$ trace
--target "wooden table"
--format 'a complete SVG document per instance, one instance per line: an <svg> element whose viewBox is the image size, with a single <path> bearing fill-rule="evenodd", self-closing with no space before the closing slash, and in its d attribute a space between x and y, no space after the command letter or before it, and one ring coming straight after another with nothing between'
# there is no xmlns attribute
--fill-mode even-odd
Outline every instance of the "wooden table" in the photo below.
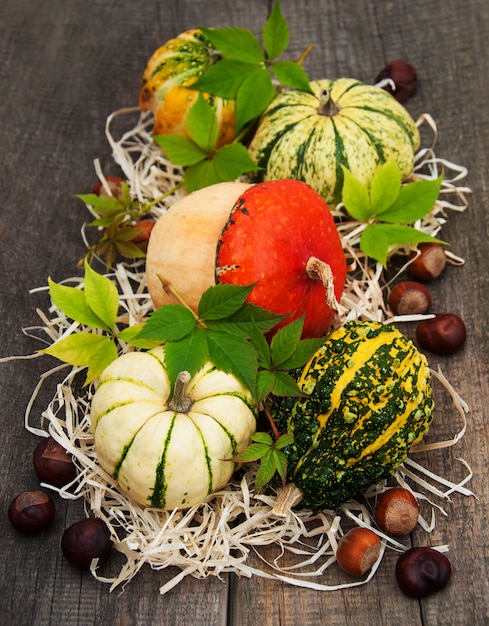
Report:
<svg viewBox="0 0 489 626"><path fill-rule="evenodd" d="M199 580L189 577L163 598L157 591L170 575L144 568L126 588L109 594L107 586L67 564L58 545L64 528L83 515L83 503L57 500L57 516L53 527L39 538L17 534L7 521L7 506L18 492L39 485L30 461L37 439L23 428L24 410L45 363L40 359L0 363L0 418L4 427L0 455L2 504L0 622L11 625L77 625L186 624L214 625L323 624L489 624L489 525L489 487L486 479L489 438L487 422L489 343L486 327L488 296L488 247L489 97L488 67L489 5L486 0L397 0L354 0L339 2L282 0L282 9L291 29L290 58L296 58L309 42L316 45L305 66L312 78L352 76L369 83L387 62L400 57L413 63L419 71L419 91L406 105L414 118L427 111L438 123L437 153L469 169L467 184L474 190L465 214L451 214L442 234L456 254L467 260L463 268L452 268L433 286L434 310L459 313L470 329L465 350L452 357L429 357L433 368L438 365L470 406L466 436L455 448L427 455L429 467L457 481L464 474L456 458L465 458L474 473L470 486L478 498L455 495L430 536L417 529L410 538L413 545L449 545L454 577L447 589L420 602L403 597L394 580L395 552L387 553L371 584L333 593L305 590L276 581L229 576ZM44 286L49 275L58 281L75 273L74 264L85 252L79 229L88 216L74 194L89 192L95 179L93 160L99 157L105 173L117 173L104 134L105 117L118 108L137 105L141 73L150 54L166 40L193 26L244 26L258 34L269 8L266 0L173 1L157 2L58 0L33 5L29 0L2 0L0 7L0 154L1 356L31 354L40 344L21 330L37 324L36 307L48 307L46 292L28 293L32 288ZM457 430L458 417L448 399L437 406L437 428L449 435ZM53 390L44 389L33 411L40 415Z"/></svg>

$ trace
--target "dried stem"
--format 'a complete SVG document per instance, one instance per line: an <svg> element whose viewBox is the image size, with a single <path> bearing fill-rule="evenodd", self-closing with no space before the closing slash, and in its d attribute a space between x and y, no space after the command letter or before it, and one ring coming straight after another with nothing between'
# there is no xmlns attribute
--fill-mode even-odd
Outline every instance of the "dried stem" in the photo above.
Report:
<svg viewBox="0 0 489 626"><path fill-rule="evenodd" d="M337 300L334 291L334 278L330 265L311 255L306 265L306 274L313 280L318 279L322 282L326 291L326 301L330 309L340 316L344 315L347 311Z"/></svg>
<svg viewBox="0 0 489 626"><path fill-rule="evenodd" d="M179 374L175 382L174 392L172 398L168 404L168 408L173 411L180 413L187 413L190 409L193 403L193 401L187 393L187 385L191 378L189 371L181 371Z"/></svg>
<svg viewBox="0 0 489 626"><path fill-rule="evenodd" d="M303 491L293 483L289 483L277 491L277 496L271 513L281 518L286 518L293 507L301 502L304 496Z"/></svg>

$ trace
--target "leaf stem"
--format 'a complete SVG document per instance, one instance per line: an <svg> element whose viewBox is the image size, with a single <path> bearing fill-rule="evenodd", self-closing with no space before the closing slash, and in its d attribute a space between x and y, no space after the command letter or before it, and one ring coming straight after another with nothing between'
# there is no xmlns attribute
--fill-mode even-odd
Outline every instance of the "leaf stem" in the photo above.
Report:
<svg viewBox="0 0 489 626"><path fill-rule="evenodd" d="M157 277L161 283L162 287L166 294L172 297L180 304L189 310L197 321L200 320L198 316L173 285L162 277L161 274L157 273Z"/></svg>
<svg viewBox="0 0 489 626"><path fill-rule="evenodd" d="M295 63L301 66L302 66L305 60L309 54L310 54L314 47L314 44L309 44L299 57L296 59Z"/></svg>
<svg viewBox="0 0 489 626"><path fill-rule="evenodd" d="M279 439L280 435L280 434L271 414L270 409L264 402L263 404L263 410L269 422L272 429L274 435L276 439Z"/></svg>
<svg viewBox="0 0 489 626"><path fill-rule="evenodd" d="M148 212L151 208L155 206L160 202L171 195L184 186L184 182L182 180L166 192L157 198L150 202L144 204L143 207L146 210L141 214L143 215Z"/></svg>

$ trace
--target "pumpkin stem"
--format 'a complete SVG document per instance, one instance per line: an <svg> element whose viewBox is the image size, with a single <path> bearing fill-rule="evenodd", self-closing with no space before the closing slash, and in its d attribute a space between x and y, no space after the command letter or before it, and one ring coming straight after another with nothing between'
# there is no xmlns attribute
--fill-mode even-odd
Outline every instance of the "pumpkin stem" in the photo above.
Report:
<svg viewBox="0 0 489 626"><path fill-rule="evenodd" d="M331 99L329 90L325 89L320 92L319 98L319 105L317 110L319 115L323 115L331 117L335 115L340 111L340 107Z"/></svg>
<svg viewBox="0 0 489 626"><path fill-rule="evenodd" d="M278 490L275 502L271 512L276 516L282 518L286 518L293 507L301 502L304 496L303 491L294 484L296 483L289 483Z"/></svg>
<svg viewBox="0 0 489 626"><path fill-rule="evenodd" d="M193 402L187 393L187 386L191 376L188 371L181 371L176 380L173 395L168 404L168 408L173 411L180 413L187 413L190 409L193 403Z"/></svg>
<svg viewBox="0 0 489 626"><path fill-rule="evenodd" d="M334 291L334 277L331 268L328 264L314 256L311 256L308 260L306 266L306 272L309 278L313 280L317 279L321 280L326 291L326 301L330 309L339 315L344 315L347 311L337 300Z"/></svg>

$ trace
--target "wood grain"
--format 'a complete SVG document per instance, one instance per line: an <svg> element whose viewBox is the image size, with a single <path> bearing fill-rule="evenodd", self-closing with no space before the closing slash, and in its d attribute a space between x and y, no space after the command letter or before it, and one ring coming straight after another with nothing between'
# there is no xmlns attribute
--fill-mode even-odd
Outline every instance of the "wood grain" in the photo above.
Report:
<svg viewBox="0 0 489 626"><path fill-rule="evenodd" d="M4 427L0 452L2 512L0 582L0 621L8 625L91 625L182 624L252 626L311 624L342 624L476 625L489 623L489 486L486 478L489 453L489 411L487 306L488 302L488 207L489 82L485 80L488 62L489 6L486 0L396 0L354 0L339 2L281 0L291 33L290 59L298 56L310 42L316 45L305 66L312 78L352 76L369 83L387 62L400 57L416 65L420 79L416 96L406 104L414 118L428 111L438 124L437 154L469 168L467 182L473 191L466 214L450 214L443 232L454 253L466 259L464 267L450 267L443 278L433 284L434 310L458 312L467 323L469 334L466 348L457 356L429 359L433 367L439 366L470 405L466 435L456 448L429 454L429 466L456 480L465 474L458 457L468 461L474 473L471 485L478 499L455 495L430 536L419 529L411 538L413 545L448 543L454 576L447 589L420 602L406 599L397 588L393 575L396 555L389 552L372 582L366 587L331 593L307 590L260 578L187 579L163 598L157 591L172 574L144 568L123 591L108 592L107 586L72 568L61 556L59 542L64 527L84 515L82 503L58 500L55 526L40 537L22 537L6 522L7 506L18 492L38 486L30 458L37 439L23 428L24 411L33 388L48 358L0 363L0 418ZM95 179L93 160L99 158L106 174L115 170L104 134L105 117L116 109L137 104L140 77L149 54L169 38L193 26L244 26L259 34L270 4L265 0L169 1L130 2L126 0L54 0L34 6L30 0L2 0L0 7L0 118L2 125L0 148L0 357L30 354L40 347L37 341L21 330L37 323L36 307L48 307L47 292L28 293L46 284L47 276L60 280L74 273L75 264L84 251L79 229L88 216L74 194L89 192ZM444 391L437 391L436 435L452 436L460 421ZM48 387L40 395L33 414L39 415L53 394ZM108 569L115 571L120 562L117 554ZM328 582L340 574L327 574Z"/></svg>

